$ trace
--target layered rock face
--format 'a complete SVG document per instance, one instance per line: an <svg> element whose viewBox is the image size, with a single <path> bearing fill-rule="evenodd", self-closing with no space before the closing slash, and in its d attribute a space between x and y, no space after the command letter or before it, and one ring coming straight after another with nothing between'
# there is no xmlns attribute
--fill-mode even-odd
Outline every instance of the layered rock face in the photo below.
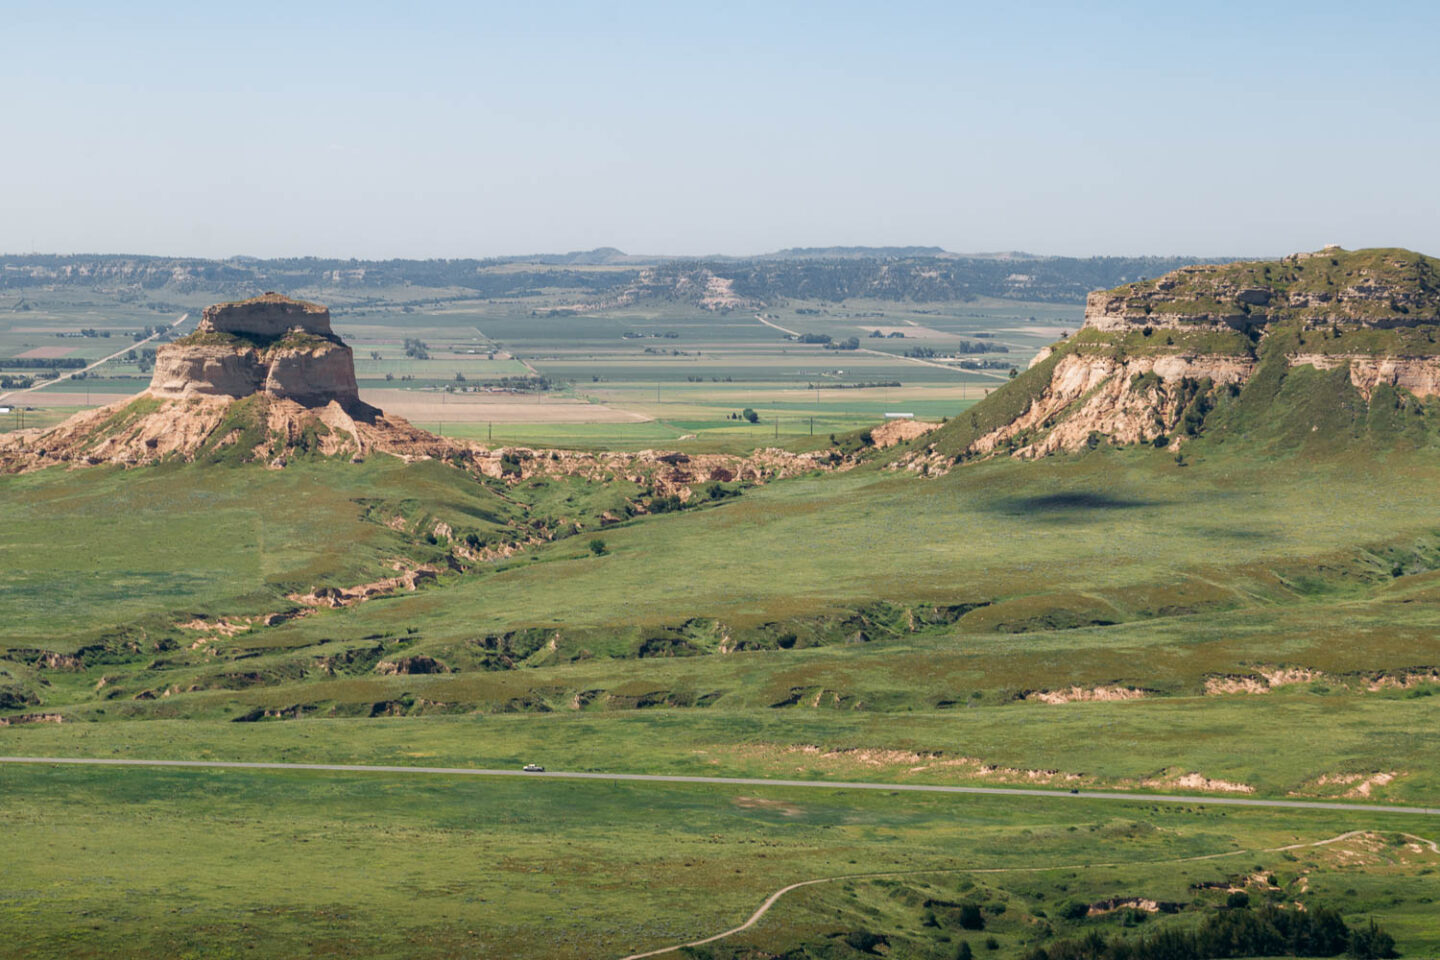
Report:
<svg viewBox="0 0 1440 960"><path fill-rule="evenodd" d="M370 411L359 399L351 351L333 332L327 307L269 293L249 300L208 307L196 332L159 349L149 393L166 399L217 395L238 398L260 393L314 407L336 402L353 415Z"/></svg>
<svg viewBox="0 0 1440 960"><path fill-rule="evenodd" d="M1376 401L1416 414L1440 387L1440 261L1410 251L1394 249L1349 251L1329 248L1276 261L1186 267L1159 278L1089 295L1084 326L1075 336L1045 349L1017 379L945 429L928 451L907 460L916 469L946 468L950 457L980 457L1003 453L1027 458L1107 443L1179 447L1248 401L1247 430L1287 416L1283 384L1344 367L1349 377L1330 381L1334 404ZM1245 393L1262 370L1268 371L1263 392Z"/></svg>

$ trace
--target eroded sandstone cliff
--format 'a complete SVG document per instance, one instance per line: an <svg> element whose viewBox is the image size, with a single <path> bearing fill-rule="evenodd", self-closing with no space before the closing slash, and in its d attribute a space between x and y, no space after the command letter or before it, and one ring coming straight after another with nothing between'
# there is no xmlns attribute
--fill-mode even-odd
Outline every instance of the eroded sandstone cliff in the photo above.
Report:
<svg viewBox="0 0 1440 960"><path fill-rule="evenodd" d="M1340 380L1324 380L1335 404L1356 408L1375 403L1413 415L1426 413L1423 401L1440 394L1440 262L1410 251L1390 249L1351 251L1330 248L1277 261L1186 267L1165 276L1089 295L1084 325L1076 335L1045 349L1015 380L943 428L928 445L901 458L900 465L932 473L962 459L1000 454L1029 457L1108 444L1146 444L1177 449L1217 422L1242 431L1286 417L1285 406L1313 400L1296 386L1320 373L1347 370ZM1261 416L1240 417L1248 402L1252 414L1263 402L1276 405Z"/></svg>
<svg viewBox="0 0 1440 960"><path fill-rule="evenodd" d="M313 408L335 402L352 415L368 416L374 412L361 403L354 374L352 351L333 332L327 307L269 293L249 300L208 307L196 332L160 348L149 393L156 397L183 398L202 396L245 397L258 392Z"/></svg>

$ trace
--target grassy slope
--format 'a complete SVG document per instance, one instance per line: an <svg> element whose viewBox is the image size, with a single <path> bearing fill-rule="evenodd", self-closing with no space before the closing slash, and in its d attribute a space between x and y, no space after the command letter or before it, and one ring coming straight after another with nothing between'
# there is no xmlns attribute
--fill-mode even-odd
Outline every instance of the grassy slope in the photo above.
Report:
<svg viewBox="0 0 1440 960"><path fill-rule="evenodd" d="M771 950L866 928L893 939L892 956L950 958L961 935L951 910L940 909L938 926L921 926L924 900L987 903L987 930L1004 958L1016 956L1046 928L1060 935L1121 928L1118 919L1063 921L1057 904L1139 894L1187 904L1179 915L1150 923L1193 923L1224 896L1193 889L1263 867L1292 895L1349 900L1352 915L1377 912L1410 950L1440 943L1417 877L1435 858L1394 847L1348 867L1324 847L1283 855L1258 849L1331 837L1354 826L1336 813L1236 813L1194 806L1118 808L1083 802L1020 805L1000 799L789 793L756 789L271 773L0 768L9 844L45 854L8 859L0 910L7 933L0 956L296 955L597 957L664 945L729 927L784 882L850 873L930 871L881 882L854 882L797 895L740 942ZM1411 818L1380 816L1365 826L1415 831ZM1219 852L1219 859L1174 863Z"/></svg>

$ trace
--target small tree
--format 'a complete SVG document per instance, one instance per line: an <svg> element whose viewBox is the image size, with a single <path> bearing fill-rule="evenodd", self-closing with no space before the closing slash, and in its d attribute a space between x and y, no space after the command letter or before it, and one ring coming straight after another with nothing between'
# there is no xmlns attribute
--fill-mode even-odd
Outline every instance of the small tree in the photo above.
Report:
<svg viewBox="0 0 1440 960"><path fill-rule="evenodd" d="M742 412L742 417L747 421L753 424L758 422L760 418L756 411L747 407Z"/></svg>
<svg viewBox="0 0 1440 960"><path fill-rule="evenodd" d="M955 956L956 960L973 960L973 952L967 941L961 941L956 950Z"/></svg>
<svg viewBox="0 0 1440 960"><path fill-rule="evenodd" d="M592 554L596 556L601 556L607 554L607 546L605 540L596 538L589 541L588 547Z"/></svg>

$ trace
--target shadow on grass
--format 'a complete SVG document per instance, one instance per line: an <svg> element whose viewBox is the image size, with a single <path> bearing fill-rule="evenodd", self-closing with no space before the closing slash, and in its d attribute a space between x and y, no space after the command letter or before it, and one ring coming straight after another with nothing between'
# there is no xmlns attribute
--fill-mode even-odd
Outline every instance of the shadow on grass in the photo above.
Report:
<svg viewBox="0 0 1440 960"><path fill-rule="evenodd" d="M1086 513L1125 510L1168 505L1168 501L1126 498L1095 490L1076 490L1038 496L1004 498L995 503L995 509L999 512L1015 515L1037 515L1049 518L1058 518L1070 515L1080 516Z"/></svg>

